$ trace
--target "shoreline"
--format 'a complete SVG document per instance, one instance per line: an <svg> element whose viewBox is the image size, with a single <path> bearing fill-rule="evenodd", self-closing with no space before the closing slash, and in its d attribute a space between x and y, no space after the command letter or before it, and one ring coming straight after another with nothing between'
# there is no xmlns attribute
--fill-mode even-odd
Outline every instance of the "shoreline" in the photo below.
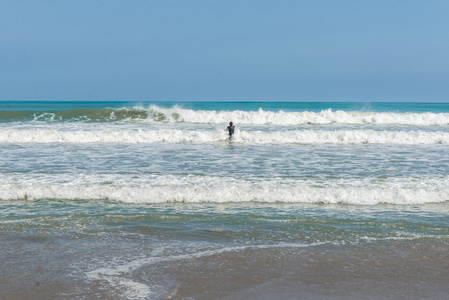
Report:
<svg viewBox="0 0 449 300"><path fill-rule="evenodd" d="M119 253L131 263L141 260L142 253L133 258L125 251L120 251L120 244L126 242L112 240L98 244L94 237L66 243L47 237L25 237L8 240L3 237L0 241L3 265L0 280L1 299L24 299L49 298L92 299L97 298L118 299L124 297L130 299L230 299L240 298L251 299L289 299L293 298L308 299L359 299L363 297L369 299L444 299L449 292L447 281L449 277L449 255L447 251L447 241L427 238L411 241L384 241L353 245L340 245L328 244L299 248L290 247L246 249L213 253L204 256L193 253L182 259L165 259L149 264L136 265L134 270L123 270L115 275L107 269L102 269L105 276L112 276L110 281L100 279L90 280L85 276L96 262L107 261ZM111 248L118 252L106 256L98 250ZM11 252L5 256L5 248L10 248ZM90 255L84 252L91 248Z"/></svg>

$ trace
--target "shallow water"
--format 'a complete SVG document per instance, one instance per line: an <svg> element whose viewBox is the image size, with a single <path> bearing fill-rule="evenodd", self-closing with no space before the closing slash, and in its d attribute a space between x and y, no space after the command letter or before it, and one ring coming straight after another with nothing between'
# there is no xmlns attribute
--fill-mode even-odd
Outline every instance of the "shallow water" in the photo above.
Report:
<svg viewBox="0 0 449 300"><path fill-rule="evenodd" d="M4 272L0 282L4 295L27 295L24 290L17 290L17 284L27 286L30 293L39 293L43 296L64 294L73 298L105 297L162 299L166 297L202 299L215 298L287 298L341 297L358 298L366 292L373 298L395 298L399 296L428 297L441 300L447 291L449 231L447 224L449 208L446 204L408 206L380 205L372 207L305 204L209 204L122 204L114 202L82 201L68 202L42 200L5 202L1 208L1 256Z"/></svg>
<svg viewBox="0 0 449 300"><path fill-rule="evenodd" d="M160 104L99 102L95 103L0 102L0 258L2 270L0 277L0 298L9 298L208 299L302 299L419 298L444 299L448 292L449 192L449 130L449 104L437 104L259 103L206 103ZM235 137L230 142L224 129L231 119L237 126Z"/></svg>

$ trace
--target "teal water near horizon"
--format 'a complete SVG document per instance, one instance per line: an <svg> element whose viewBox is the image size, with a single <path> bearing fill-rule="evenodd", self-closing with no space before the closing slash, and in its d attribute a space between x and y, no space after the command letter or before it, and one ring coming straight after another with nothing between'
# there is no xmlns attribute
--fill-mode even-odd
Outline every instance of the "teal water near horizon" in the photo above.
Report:
<svg viewBox="0 0 449 300"><path fill-rule="evenodd" d="M1 111L33 110L40 111L51 110L88 109L111 108L117 109L121 108L142 107L147 107L151 105L156 105L160 107L167 108L175 106L196 110L235 110L237 109L246 111L257 110L260 108L270 111L311 111L316 112L329 109L337 110L354 111L391 112L434 112L436 113L449 112L449 103L435 102L373 102L269 102L228 102L188 101L163 101L159 102L151 101L0 101L0 107Z"/></svg>
<svg viewBox="0 0 449 300"><path fill-rule="evenodd" d="M392 298L399 295L424 296L440 300L447 294L449 227L449 103L408 103L178 102L25 102L0 102L0 259L11 278L27 278L24 273L36 273L31 292L49 296L43 287L67 286L58 296L77 298L163 299L168 297L198 299L216 298L229 299L245 295L258 299L256 289L278 292L310 290L311 296L332 299L311 286L320 286L329 293L342 298L351 290L353 298L364 294L360 281L370 288L371 297ZM5 274L0 280L0 288L6 296L19 295ZM342 263L348 280L341 284L328 271ZM390 288L388 293L370 285L370 278L376 278ZM230 140L225 129L231 120L237 125L235 135ZM213 292L202 287L209 279L217 286ZM302 271L317 281L311 283L298 277ZM221 269L225 264L227 277L216 277ZM407 275L407 268L414 268L419 276ZM391 272L404 275L403 279L391 276ZM248 265L237 263L243 255ZM390 261L392 253L403 258ZM300 284L284 286L290 280ZM419 265L420 258L426 262L426 267ZM76 282L79 288L70 287L70 282ZM236 280L243 273L246 280ZM344 258L341 253L353 253ZM316 263L328 267L316 268Z"/></svg>

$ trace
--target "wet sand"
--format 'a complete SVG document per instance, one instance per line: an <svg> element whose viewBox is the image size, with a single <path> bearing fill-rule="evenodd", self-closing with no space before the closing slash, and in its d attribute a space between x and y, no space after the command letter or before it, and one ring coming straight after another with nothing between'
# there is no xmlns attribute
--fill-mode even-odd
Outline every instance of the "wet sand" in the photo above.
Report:
<svg viewBox="0 0 449 300"><path fill-rule="evenodd" d="M361 245L339 245L327 244L303 248L288 248L246 249L199 256L166 257L161 261L143 265L130 272L115 276L118 283L122 279L149 287L150 293L143 298L150 299L362 299L446 299L449 292L449 255L446 242L429 239L417 241L374 242ZM120 250L120 245L107 242L98 243L93 239L78 239L68 240L54 239L42 236L28 236L17 238L0 238L1 252L0 299L112 299L139 298L139 294L129 293L125 284L111 285L111 280L89 280L86 273L118 253L110 250ZM129 262L138 258L124 252Z"/></svg>
<svg viewBox="0 0 449 300"><path fill-rule="evenodd" d="M162 270L174 277L177 284L172 290L170 299L363 299L446 299L449 292L449 256L447 250L431 244L411 246L405 243L401 245L375 246L365 248L348 246L337 249L331 246L318 247L314 249L291 249L249 250L238 253L225 253L195 260L176 262L157 268L141 269L137 277L143 281L149 278L164 277L156 270Z"/></svg>

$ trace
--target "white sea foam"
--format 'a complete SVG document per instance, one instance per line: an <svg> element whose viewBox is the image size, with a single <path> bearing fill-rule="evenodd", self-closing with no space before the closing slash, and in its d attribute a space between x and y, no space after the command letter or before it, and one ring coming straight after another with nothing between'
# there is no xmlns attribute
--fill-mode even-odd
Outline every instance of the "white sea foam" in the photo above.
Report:
<svg viewBox="0 0 449 300"><path fill-rule="evenodd" d="M47 199L70 200L80 199L87 200L105 200L132 203L168 203L172 202L195 203L246 203L250 202L269 203L318 203L335 204L374 205L383 203L390 204L412 204L441 203L449 200L449 178L393 178L386 180L382 180L370 178L360 179L297 180L277 178L264 179L254 178L228 178L208 176L140 176L138 178L124 175L88 175L72 177L68 175L60 176L41 175L30 175L0 176L0 200L18 200L23 199L32 200Z"/></svg>
<svg viewBox="0 0 449 300"><path fill-rule="evenodd" d="M172 143L209 143L222 142L228 140L228 135L222 130L209 131L168 129L154 130L82 130L74 131L41 129L39 130L0 130L0 143L126 143L130 144L163 142ZM233 138L233 143L248 144L397 144L401 145L438 144L449 144L449 132L437 131L387 131L365 130L296 130L267 132L269 131L245 131L237 130Z"/></svg>
<svg viewBox="0 0 449 300"><path fill-rule="evenodd" d="M449 113L404 113L382 112L366 112L354 111L350 112L338 110L334 111L330 109L317 112L304 111L302 112L266 111L262 109L255 111L244 111L238 110L230 111L196 110L184 109L179 107L167 108L162 108L155 106L151 106L148 110L149 112L147 121L162 120L166 122L180 122L204 124L227 124L231 119L234 123L242 125L282 125L286 126L310 124L324 125L329 124L390 124L413 125L426 126L445 125L449 125Z"/></svg>

